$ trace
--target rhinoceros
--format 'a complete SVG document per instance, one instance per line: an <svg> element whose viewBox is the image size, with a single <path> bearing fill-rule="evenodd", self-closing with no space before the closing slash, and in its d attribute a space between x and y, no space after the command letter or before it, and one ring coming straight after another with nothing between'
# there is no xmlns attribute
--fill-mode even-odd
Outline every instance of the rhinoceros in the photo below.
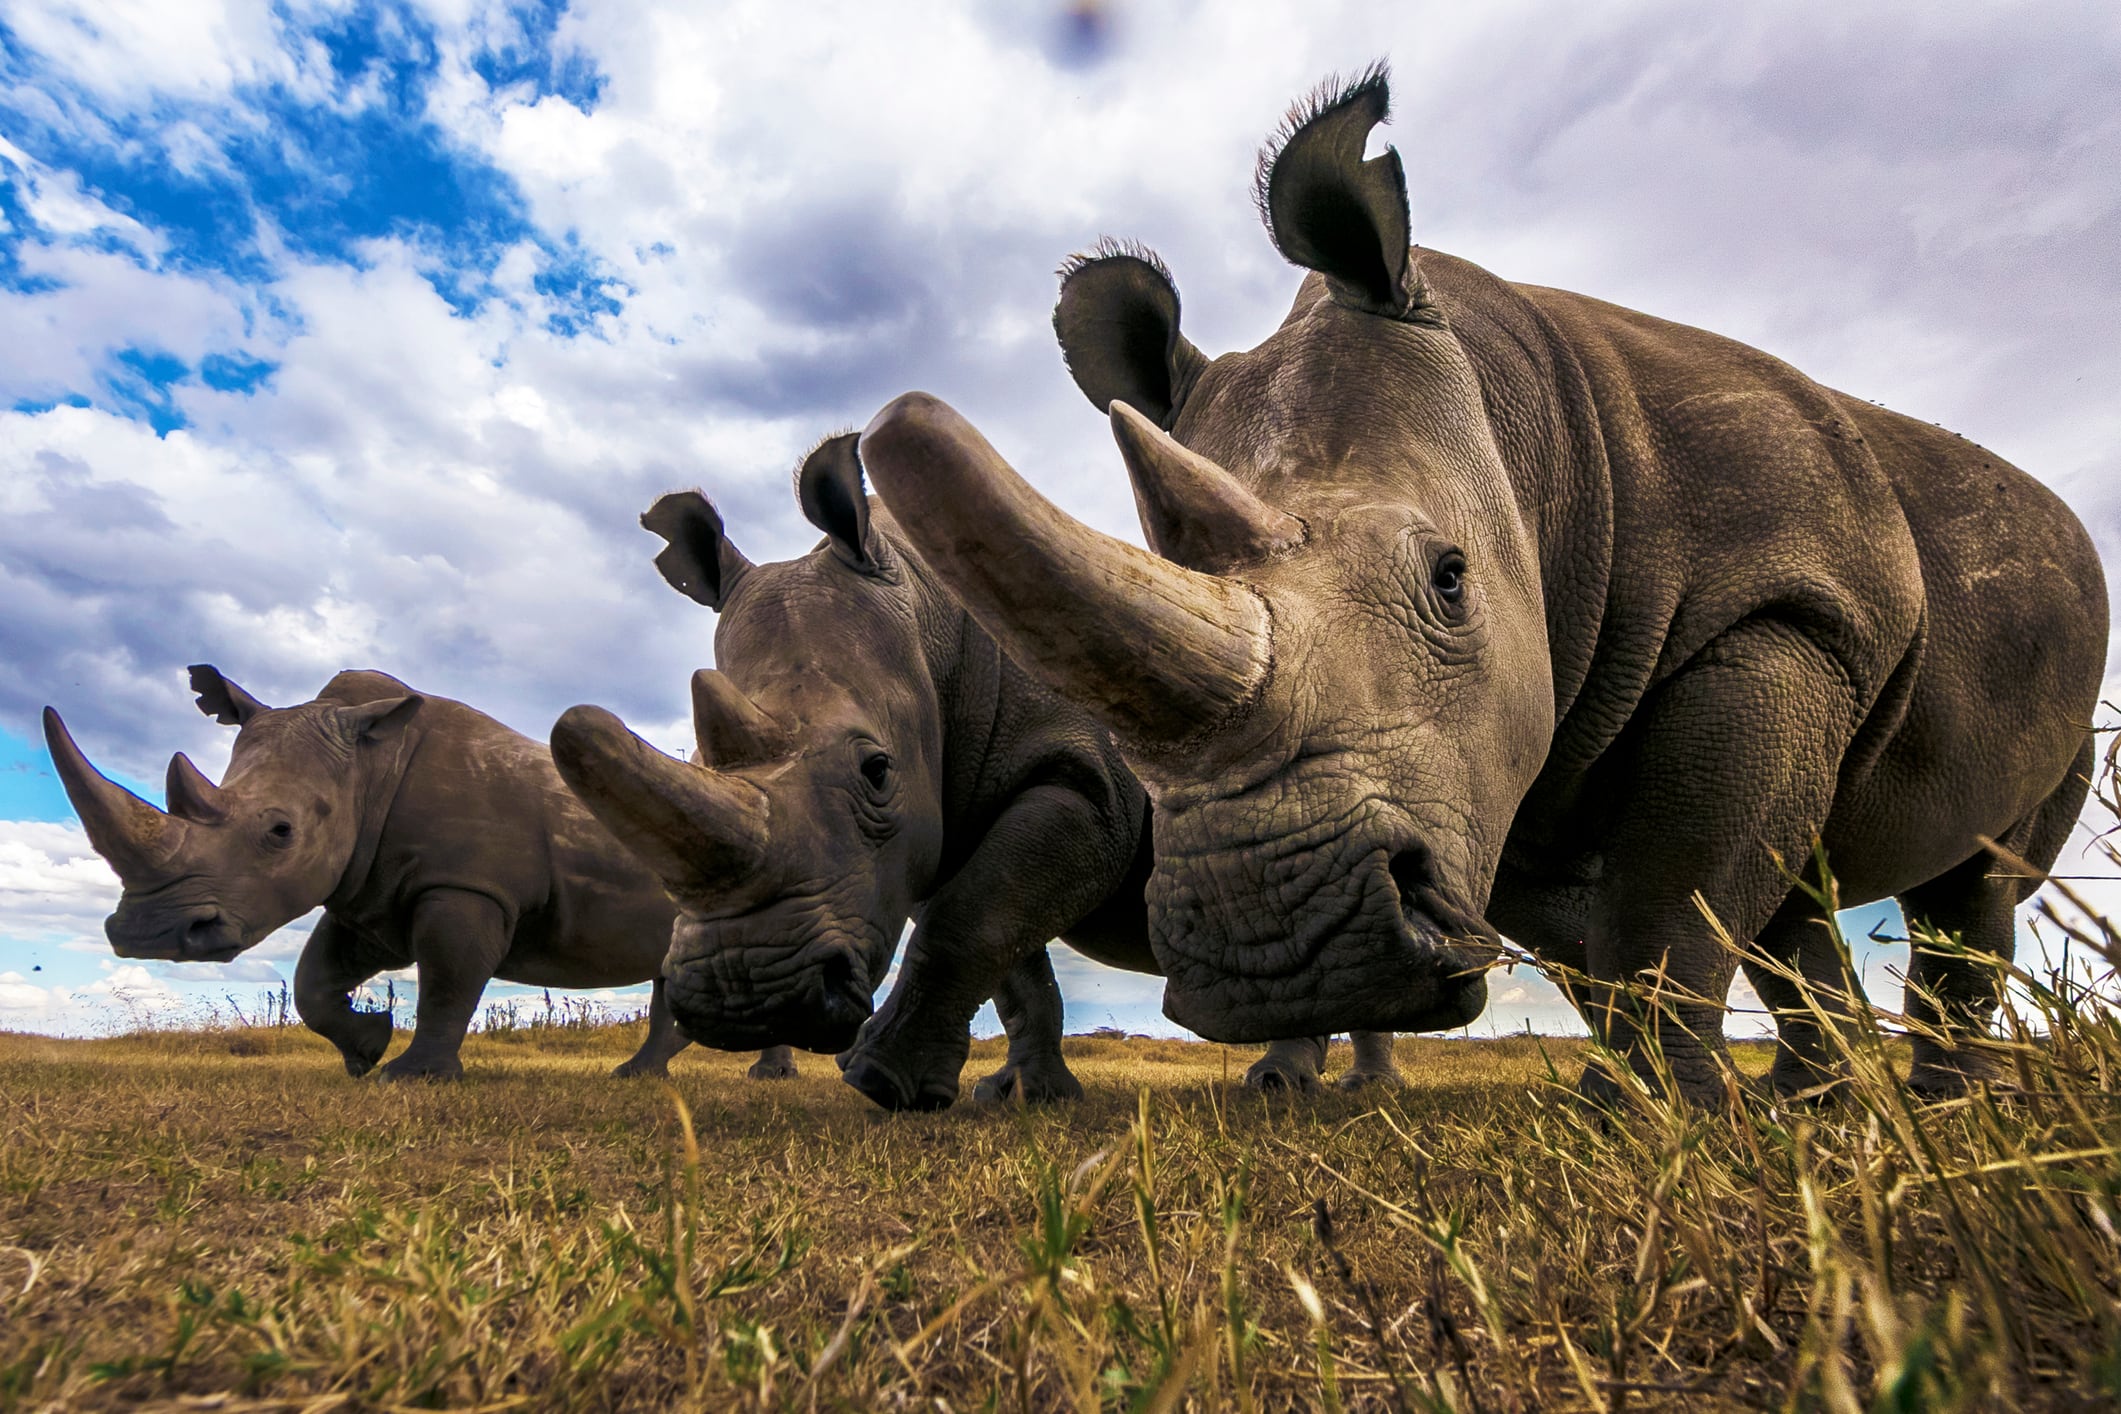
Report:
<svg viewBox="0 0 2121 1414"><path fill-rule="evenodd" d="M364 1075L383 1057L393 1030L387 1013L355 1010L349 993L381 971L418 965L417 1028L406 1051L382 1069L387 1078L460 1076L460 1046L489 979L565 987L628 985L655 978L676 911L653 877L597 823L558 779L545 747L460 702L417 692L380 671L341 671L312 702L271 709L209 665L189 669L200 711L239 729L224 782L216 786L180 752L168 766L166 814L94 770L51 707L42 720L53 763L94 847L118 873L124 891L105 931L119 957L224 962L321 904L325 910L299 957L292 992L301 1019L338 1048L350 1075ZM656 1074L689 1042L672 1027L660 979L652 990L648 1038L617 1075ZM782 1050L761 1057L754 1076L793 1074L791 1057Z"/></svg>
<svg viewBox="0 0 2121 1414"><path fill-rule="evenodd" d="M1931 426L1817 384L1778 359L1728 339L1556 289L1508 283L1461 259L1413 248L1398 153L1363 154L1389 100L1382 66L1301 104L1260 160L1257 201L1278 251L1308 272L1281 328L1255 348L1210 359L1183 336L1174 281L1149 251L1108 244L1066 266L1054 323L1073 379L1111 422L1150 552L1088 529L1041 498L972 426L932 395L890 403L862 433L859 455L913 548L1018 663L1107 725L1153 800L1155 858L1146 893L1168 1015L1206 1036L1233 1041L1359 1028L1426 1029L1478 1013L1497 932L1585 975L1578 1001L1596 1031L1648 1076L1659 1045L1683 1096L1721 1095L1722 1007L1736 968L1703 909L1754 949L1747 970L1780 1021L1773 1085L1798 1093L1833 1081L1829 1049L1768 957L1833 990L1846 975L1813 899L1788 876L1821 840L1845 905L1888 897L1977 953L2012 954L2014 908L2032 884L1991 862L1984 834L2044 868L2065 840L2086 793L2108 611L2101 564L2082 526L2057 497L1994 454ZM1906 1009L1934 1031L1915 1045L1915 1089L1949 1094L1985 1068L1977 1043L1998 998L1978 958L1917 950ZM1610 1100L1618 1080L1592 1065L1583 1086ZM1619 984L1661 974L1655 1002Z"/></svg>
<svg viewBox="0 0 2121 1414"><path fill-rule="evenodd" d="M1152 970L1141 891L1148 867L1145 798L1101 727L1015 666L942 589L866 495L852 433L828 439L803 460L797 475L799 504L825 540L801 559L755 565L734 546L715 507L695 490L662 497L641 519L668 542L655 563L673 587L718 612L715 668L695 672L691 684L698 751L689 763L655 749L600 707L574 707L555 724L551 746L561 774L604 823L655 870L682 908L663 976L675 1019L695 1040L732 1049L784 1042L843 1055L844 1079L885 1108L942 1108L956 1099L974 1010L992 994L1010 1039L1007 1061L976 1088L978 1098L1062 1099L1082 1094L1061 1055L1062 1003L1045 948L1053 937L1117 968ZM1325 1051L1318 1037L1277 1043L1247 1076L1256 1087L1314 1088ZM1346 1085L1392 1077L1389 1037L1361 1037ZM872 1019L871 998L888 971L908 916L918 919L896 987Z"/></svg>

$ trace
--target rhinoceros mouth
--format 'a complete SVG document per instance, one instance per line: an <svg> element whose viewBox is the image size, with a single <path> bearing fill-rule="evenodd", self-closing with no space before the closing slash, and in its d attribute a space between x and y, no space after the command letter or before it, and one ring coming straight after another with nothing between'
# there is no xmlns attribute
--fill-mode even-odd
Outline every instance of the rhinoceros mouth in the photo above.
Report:
<svg viewBox="0 0 2121 1414"><path fill-rule="evenodd" d="M217 906L203 905L188 909L174 919L158 920L153 927L138 927L116 913L106 923L106 935L116 956L131 959L208 963L229 962L251 945L245 926Z"/></svg>
<svg viewBox="0 0 2121 1414"><path fill-rule="evenodd" d="M742 1051L783 1044L825 1054L846 1049L872 1013L875 980L861 950L840 937L811 940L769 959L758 956L760 949L726 945L695 920L681 918L664 969L673 1018L685 1036L712 1049Z"/></svg>

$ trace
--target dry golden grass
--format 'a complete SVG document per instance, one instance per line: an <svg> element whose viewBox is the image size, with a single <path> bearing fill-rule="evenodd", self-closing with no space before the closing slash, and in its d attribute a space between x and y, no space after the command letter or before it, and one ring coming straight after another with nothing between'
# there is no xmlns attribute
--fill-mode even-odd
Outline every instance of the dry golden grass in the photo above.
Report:
<svg viewBox="0 0 2121 1414"><path fill-rule="evenodd" d="M740 1057L688 1052L671 1087L604 1076L638 1038L617 1026L473 1038L462 1085L385 1086L346 1079L326 1046L296 1028L208 1031L83 1041L0 1035L0 1407L427 1408L1639 1408L1744 1405L1904 1408L2089 1402L2121 1391L2113 1214L2120 1181L2114 1075L2070 1098L2000 1108L1984 1101L1922 1115L1912 1144L1861 1103L1827 1115L1691 1114L1655 1105L1608 1124L1567 1096L1583 1050L1572 1042L1403 1040L1408 1089L1386 1096L1267 1100L1229 1088L1252 1053L1193 1043L1079 1038L1068 1049L1090 1098L1074 1108L888 1116L871 1108L819 1057L791 1084L745 1082ZM967 1076L995 1065L998 1045L982 1043Z"/></svg>
<svg viewBox="0 0 2121 1414"><path fill-rule="evenodd" d="M870 1108L821 1057L794 1083L747 1083L743 1057L687 1053L672 1086L605 1076L640 1040L636 1026L534 1025L471 1039L464 1084L393 1086L348 1080L326 1045L294 1027L234 1027L80 1042L0 1035L0 1408L344 1409L1356 1409L1484 1411L1738 1407L1874 1410L2114 1407L2121 1398L2121 930L2073 899L2046 921L2069 939L2069 975L2003 967L2013 1000L1993 1056L2012 1090L1922 1107L1903 1086L1905 1021L1861 1002L1840 1039L1850 1078L1828 1106L1770 1104L1732 1073L1723 1110L1672 1106L1611 1058L1570 1042L1401 1040L1403 1091L1270 1100L1231 1088L1254 1053L1180 1042L1077 1038L1068 1051L1089 1097L1073 1107L891 1116ZM1586 1109L1571 1088L1588 1054L1620 1081L1619 1112ZM2099 799L2121 819L2115 752L2107 754ZM998 1064L999 1044L982 1043L970 1073ZM1652 978L1624 1001L1658 1007ZM1738 1063L1756 1077L1768 1056L1755 1046Z"/></svg>

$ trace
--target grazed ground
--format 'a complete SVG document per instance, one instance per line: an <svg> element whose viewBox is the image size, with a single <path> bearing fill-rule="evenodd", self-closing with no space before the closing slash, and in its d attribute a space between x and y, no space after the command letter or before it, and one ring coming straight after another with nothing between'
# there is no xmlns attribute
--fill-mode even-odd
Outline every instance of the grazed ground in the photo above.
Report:
<svg viewBox="0 0 2121 1414"><path fill-rule="evenodd" d="M1381 1096L1264 1099L1233 1088L1253 1052L1192 1043L1084 1038L1068 1046L1090 1098L1071 1108L885 1116L841 1084L828 1058L805 1058L801 1081L748 1083L742 1057L689 1051L668 1086L604 1076L637 1039L625 1028L541 1030L472 1038L464 1084L391 1086L347 1079L326 1047L297 1028L208 1031L89 1041L0 1036L0 1408L1276 1408L1992 1407L1997 1400L2070 1407L2121 1394L2121 1306L2116 1305L2119 1073L2068 1057L2069 1097L1896 1112L1891 1087L1827 1115L1676 1113L1656 1104L1611 1124L1568 1098L1583 1052L1571 1042L1402 1040L1407 1089ZM998 1045L981 1044L966 1081L998 1063Z"/></svg>

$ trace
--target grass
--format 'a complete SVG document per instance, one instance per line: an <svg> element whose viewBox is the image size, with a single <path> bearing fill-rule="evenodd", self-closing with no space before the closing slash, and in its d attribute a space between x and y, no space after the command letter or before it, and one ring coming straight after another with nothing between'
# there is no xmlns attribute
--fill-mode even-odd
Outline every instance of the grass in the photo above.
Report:
<svg viewBox="0 0 2121 1414"><path fill-rule="evenodd" d="M1252 1051L1102 1036L1067 1043L1089 1098L1074 1107L886 1116L849 1091L820 1057L793 1083L745 1082L747 1057L686 1053L669 1085L606 1077L639 1040L639 1023L505 1026L470 1038L463 1084L390 1086L348 1080L324 1044L295 1027L227 1027L78 1041L0 1034L0 1409L1030 1409L1629 1410L1717 1407L1854 1411L2112 1407L2121 1394L2121 932L2065 900L2046 923L2067 935L2068 974L2016 970L1996 1059L2016 1084L1925 1107L1904 1089L1906 1021L1861 1003L1841 1042L1851 1076L1833 1105L1770 1104L1747 1087L1768 1053L1742 1046L1726 1106L1678 1107L1630 1080L1618 1114L1584 1108L1572 1094L1585 1042L1401 1040L1405 1090L1272 1100L1233 1088ZM999 1043L978 1044L969 1075L999 1064Z"/></svg>

